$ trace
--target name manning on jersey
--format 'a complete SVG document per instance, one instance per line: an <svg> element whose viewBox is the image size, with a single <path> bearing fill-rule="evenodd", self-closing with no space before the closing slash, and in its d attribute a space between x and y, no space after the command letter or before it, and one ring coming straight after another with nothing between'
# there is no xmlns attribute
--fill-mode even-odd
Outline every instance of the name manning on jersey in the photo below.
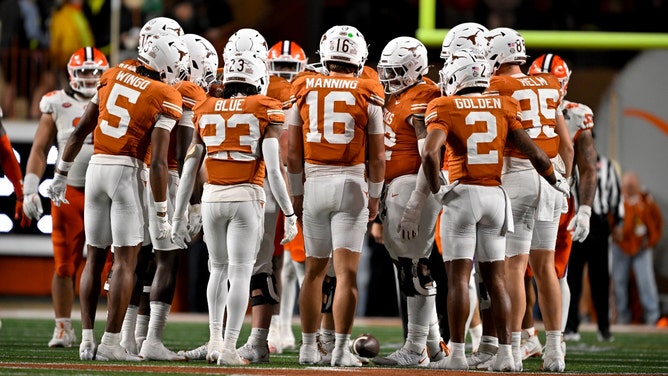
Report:
<svg viewBox="0 0 668 376"><path fill-rule="evenodd" d="M120 82L125 83L129 85L137 88L143 90L151 83L151 81L143 78L133 73L120 71L115 78Z"/></svg>
<svg viewBox="0 0 668 376"><path fill-rule="evenodd" d="M341 79L333 78L306 78L306 88L319 88L352 89L357 89L358 85L358 80Z"/></svg>
<svg viewBox="0 0 668 376"><path fill-rule="evenodd" d="M462 98L455 98L454 100L455 104L458 109L478 109L497 108L501 108L501 98L486 98L482 97L476 98L468 98L464 97Z"/></svg>

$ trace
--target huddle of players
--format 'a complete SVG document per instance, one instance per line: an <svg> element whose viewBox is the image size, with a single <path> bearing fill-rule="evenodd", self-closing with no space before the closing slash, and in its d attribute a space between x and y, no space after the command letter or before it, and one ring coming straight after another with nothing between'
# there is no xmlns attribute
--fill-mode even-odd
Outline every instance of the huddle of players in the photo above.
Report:
<svg viewBox="0 0 668 376"><path fill-rule="evenodd" d="M147 200L141 186L148 181L153 202L137 209L135 233L125 231L128 213L115 217L113 204L92 215L112 219L86 231L90 256L114 244L115 257L107 327L99 347L85 330L80 352L82 359L115 360L183 360L189 357L166 350L161 339L174 290L153 294L147 339L133 351L121 346L121 327L128 305L139 245L150 240L156 250L179 250L202 225L209 250L211 274L208 289L210 337L204 348L205 359L232 366L269 360L261 345L266 344L268 324L253 320L253 342L245 355L235 348L251 288L253 307L276 304L274 280L266 262L257 262L267 227L275 229L276 215L268 222L262 204L272 196L285 217L283 243L295 238L297 218L303 216L307 274L299 301L302 316L302 346L299 359L301 364L320 364L326 358L334 366L360 366L363 361L351 354L348 346L355 303L342 303L356 294L349 282L334 296L331 330L335 335L335 345L324 355L315 345L315 329L320 326L321 286L331 254L337 280L354 278L366 222L381 211L387 248L399 268L400 286L409 298L408 335L403 347L390 355L373 359L378 365L421 366L450 369L469 369L464 353L465 325L469 310L468 287L473 261L489 293L499 347L490 369L501 371L521 370L510 312L510 301L503 275L507 248L512 245L520 255L537 248L555 251L553 241L546 239L534 247L531 235L534 211L542 214L539 221L549 223L560 215L569 187L561 175L570 176L572 144L557 131L561 84L551 75L499 77L509 67L518 67L526 61L523 38L514 30L503 28L488 31L478 24L461 24L445 37L442 57L446 58L438 86L425 77L428 67L426 47L412 37L398 37L387 44L378 63L378 81L360 77L367 57L365 38L352 26L335 26L322 36L320 50L323 66L292 80L295 85L287 101L265 97L269 84L266 41L251 29L242 29L231 38L224 55L222 99L200 95L211 85L216 66L209 60L207 78L199 82L199 95L179 95L177 91L194 70L192 54L176 35L169 35L173 25L163 19L149 23L156 32L140 42L138 62L125 62L102 76L91 114L87 111L61 155L49 194L56 205L65 201L64 177L86 136L95 129L93 165L120 165L119 174L139 183L130 190L138 204ZM329 222L329 241L308 224L323 221L314 217L313 200L324 199L313 190L322 187L334 170L356 177L343 179L343 186L354 181L363 197L354 207L355 217ZM449 280L450 355L440 338L434 302L436 290L427 265L440 211L443 254ZM186 156L175 147L172 165L184 165L179 179L178 169L167 167L175 120L191 130L193 140ZM565 366L559 338L549 328L544 369L563 372ZM291 199L282 177L278 141L283 123L289 124L287 160ZM120 105L137 104L142 93L153 81L164 81L157 95L137 112ZM320 107L315 90L325 86L331 99L321 117L309 118L309 105ZM189 206L200 168L207 170L201 208ZM156 253L156 261L172 279L178 263ZM249 227L240 229L226 227L240 212ZM258 244L248 249L249 228L257 232ZM505 238L519 228L526 228L514 243ZM364 170L364 153L367 146L371 152L368 169ZM556 238L549 224L540 233ZM133 119L153 107L150 118ZM142 123L143 133L133 131L132 123ZM143 236L147 216L151 237ZM338 231L349 238L347 243L336 238ZM127 133L136 139L120 145ZM339 117L328 123L332 108ZM237 128L237 124L250 129L249 135ZM352 220L351 232L341 231ZM341 82L324 78L342 76ZM323 144L323 149L314 148L310 143ZM305 167L307 185L302 187ZM536 209L536 200L546 203ZM309 288L319 294L304 294Z"/></svg>

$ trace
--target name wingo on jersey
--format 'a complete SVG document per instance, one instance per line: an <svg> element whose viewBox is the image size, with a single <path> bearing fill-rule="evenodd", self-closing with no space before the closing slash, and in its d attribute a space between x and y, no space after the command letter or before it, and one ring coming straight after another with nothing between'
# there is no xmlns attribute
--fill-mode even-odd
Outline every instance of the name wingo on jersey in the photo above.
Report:
<svg viewBox="0 0 668 376"><path fill-rule="evenodd" d="M178 91L172 87L160 81L152 80L127 69L115 67L105 72L101 78L98 91L100 112L97 126L94 133L94 153L133 157L143 161L149 153L151 130L159 114L178 120L182 114L182 99Z"/></svg>

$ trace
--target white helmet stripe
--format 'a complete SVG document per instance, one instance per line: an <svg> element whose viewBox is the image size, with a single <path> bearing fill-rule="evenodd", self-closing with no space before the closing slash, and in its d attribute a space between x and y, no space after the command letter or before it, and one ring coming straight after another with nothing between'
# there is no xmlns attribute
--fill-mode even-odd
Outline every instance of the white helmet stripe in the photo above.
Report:
<svg viewBox="0 0 668 376"><path fill-rule="evenodd" d="M549 53L550 54L546 54L543 63L542 72L551 72L551 67L554 56L553 54Z"/></svg>

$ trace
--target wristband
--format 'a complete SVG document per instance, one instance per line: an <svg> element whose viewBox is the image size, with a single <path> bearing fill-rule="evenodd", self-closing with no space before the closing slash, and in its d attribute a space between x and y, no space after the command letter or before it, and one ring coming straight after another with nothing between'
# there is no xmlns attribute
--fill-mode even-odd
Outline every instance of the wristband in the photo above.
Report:
<svg viewBox="0 0 668 376"><path fill-rule="evenodd" d="M372 198L380 198L382 192L383 184L385 184L381 181L382 182L373 182L369 180L368 183L368 188L369 196Z"/></svg>
<svg viewBox="0 0 668 376"><path fill-rule="evenodd" d="M548 177L554 173L554 168L552 164L550 164L548 168L544 170L539 172L540 175L544 177Z"/></svg>
<svg viewBox="0 0 668 376"><path fill-rule="evenodd" d="M288 172L287 174L290 191L291 196L299 196L304 194L302 175L303 176L302 172L296 174Z"/></svg>
<svg viewBox="0 0 668 376"><path fill-rule="evenodd" d="M164 213L167 212L167 201L164 201L160 202L154 202L154 205L156 212L160 213Z"/></svg>
<svg viewBox="0 0 668 376"><path fill-rule="evenodd" d="M580 213L580 212L590 217L591 217L591 213L592 209L591 206L587 205L580 205L580 206L578 209L578 213Z"/></svg>
<svg viewBox="0 0 668 376"><path fill-rule="evenodd" d="M23 189L23 194L26 195L37 193L40 180L40 179L36 174L32 173L27 173L24 178Z"/></svg>
<svg viewBox="0 0 668 376"><path fill-rule="evenodd" d="M57 168L58 170L62 172L68 172L71 168L73 166L74 162L66 162L61 159L58 161Z"/></svg>

